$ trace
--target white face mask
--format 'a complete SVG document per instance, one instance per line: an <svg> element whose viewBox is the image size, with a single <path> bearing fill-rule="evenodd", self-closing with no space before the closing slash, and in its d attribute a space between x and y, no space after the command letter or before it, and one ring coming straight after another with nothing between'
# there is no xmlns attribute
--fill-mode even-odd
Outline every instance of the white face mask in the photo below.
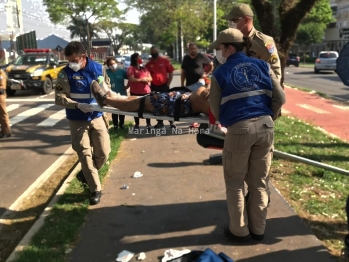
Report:
<svg viewBox="0 0 349 262"><path fill-rule="evenodd" d="M216 57L218 61L220 64L224 64L225 63L227 58L223 57L222 54L222 50L216 50Z"/></svg>
<svg viewBox="0 0 349 262"><path fill-rule="evenodd" d="M81 68L81 64L79 63L69 62L69 66L72 70L76 72L80 70Z"/></svg>
<svg viewBox="0 0 349 262"><path fill-rule="evenodd" d="M237 29L237 23L235 23L232 21L228 21L228 27L231 28Z"/></svg>
<svg viewBox="0 0 349 262"><path fill-rule="evenodd" d="M118 69L117 68L117 64L114 64L108 67L112 70Z"/></svg>

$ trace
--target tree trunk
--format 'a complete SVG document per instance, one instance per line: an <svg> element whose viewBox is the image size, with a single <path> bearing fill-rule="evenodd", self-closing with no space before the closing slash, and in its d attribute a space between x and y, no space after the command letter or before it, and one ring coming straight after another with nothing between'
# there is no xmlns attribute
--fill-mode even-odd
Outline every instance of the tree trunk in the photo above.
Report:
<svg viewBox="0 0 349 262"><path fill-rule="evenodd" d="M166 55L172 58L174 58L173 54L173 50L174 48L173 44L170 44L167 49L166 49L168 54Z"/></svg>

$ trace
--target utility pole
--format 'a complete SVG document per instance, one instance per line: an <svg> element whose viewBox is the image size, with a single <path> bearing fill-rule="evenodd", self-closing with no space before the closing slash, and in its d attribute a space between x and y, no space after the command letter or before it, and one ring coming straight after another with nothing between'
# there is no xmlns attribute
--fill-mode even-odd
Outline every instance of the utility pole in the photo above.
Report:
<svg viewBox="0 0 349 262"><path fill-rule="evenodd" d="M213 9L214 14L213 29L213 41L215 41L217 36L217 14L216 10L217 12L216 8L217 10L216 4L216 0L213 0L213 7L214 11ZM216 55L216 51L214 48L213 53L214 51L214 55Z"/></svg>
<svg viewBox="0 0 349 262"><path fill-rule="evenodd" d="M91 45L90 32L89 23L85 13L86 28L87 32L87 50L88 58L90 58L91 49Z"/></svg>

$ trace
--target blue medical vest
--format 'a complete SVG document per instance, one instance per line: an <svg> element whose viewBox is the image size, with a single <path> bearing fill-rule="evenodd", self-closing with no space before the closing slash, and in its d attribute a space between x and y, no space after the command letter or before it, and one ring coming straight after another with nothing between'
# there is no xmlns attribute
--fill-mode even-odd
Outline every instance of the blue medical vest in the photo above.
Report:
<svg viewBox="0 0 349 262"><path fill-rule="evenodd" d="M254 58L248 57L244 52L238 52L228 57L226 63L220 66L213 74L222 90L222 96L220 110L219 122L226 127L230 126L239 121L255 117L267 115L273 116L273 113L271 109L272 95L272 84L269 71L269 65L264 61Z"/></svg>
<svg viewBox="0 0 349 262"><path fill-rule="evenodd" d="M79 103L93 104L97 103L91 92L90 87L92 81L94 80L98 81L98 76L103 76L103 72L102 65L92 60L87 59L86 67L76 72L67 66L63 69L67 75L70 87L70 98L75 101ZM89 112L85 113L78 109L66 109L67 120L84 121L90 121L101 116L104 113L97 111Z"/></svg>

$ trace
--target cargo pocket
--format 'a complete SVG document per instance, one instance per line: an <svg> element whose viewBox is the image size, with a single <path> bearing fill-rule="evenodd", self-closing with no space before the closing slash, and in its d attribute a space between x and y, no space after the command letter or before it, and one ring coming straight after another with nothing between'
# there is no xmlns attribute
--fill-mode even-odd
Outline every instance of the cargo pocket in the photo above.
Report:
<svg viewBox="0 0 349 262"><path fill-rule="evenodd" d="M268 121L264 123L265 131L265 136L266 142L268 145L272 145L274 141L274 127L275 125L273 121L271 120L269 121Z"/></svg>
<svg viewBox="0 0 349 262"><path fill-rule="evenodd" d="M223 149L223 158L222 162L224 171L228 171L231 170L231 166L233 161L232 160L232 152L228 151L230 150Z"/></svg>
<svg viewBox="0 0 349 262"><path fill-rule="evenodd" d="M249 127L236 127L238 128L233 128L229 129L228 134L231 133L232 135L232 150L237 151L244 151L248 145L248 137Z"/></svg>

